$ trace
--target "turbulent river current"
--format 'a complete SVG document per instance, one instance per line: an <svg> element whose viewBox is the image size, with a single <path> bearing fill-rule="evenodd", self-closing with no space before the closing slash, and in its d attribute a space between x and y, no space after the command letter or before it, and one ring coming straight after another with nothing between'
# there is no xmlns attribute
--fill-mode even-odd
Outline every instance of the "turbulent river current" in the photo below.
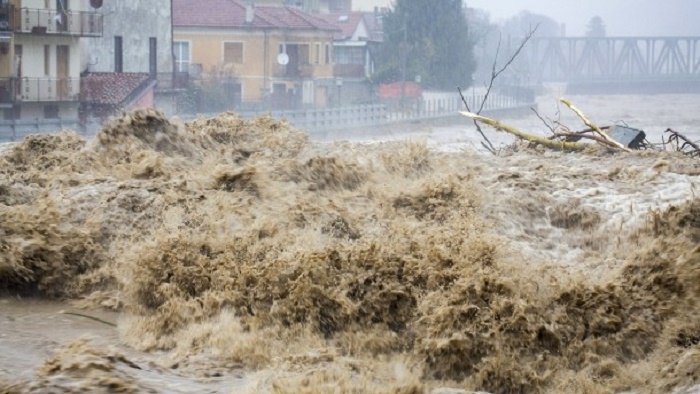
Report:
<svg viewBox="0 0 700 394"><path fill-rule="evenodd" d="M693 393L700 381L700 160L672 151L645 150L628 153L595 147L580 153L557 152L514 143L512 136L484 129L499 150L497 157L483 152L478 134L468 120L434 125L423 123L312 135L267 117L247 121L232 113L184 123L151 110L138 110L110 120L93 139L69 132L31 136L18 143L0 147L0 383L1 393L123 392L128 393L468 393ZM571 96L572 101L599 125L625 124L644 130L651 142L659 142L668 127L700 140L700 95L659 95L655 96ZM578 131L586 126L549 94L539 98L539 114ZM546 135L547 129L535 114L523 119L501 119L525 131Z"/></svg>

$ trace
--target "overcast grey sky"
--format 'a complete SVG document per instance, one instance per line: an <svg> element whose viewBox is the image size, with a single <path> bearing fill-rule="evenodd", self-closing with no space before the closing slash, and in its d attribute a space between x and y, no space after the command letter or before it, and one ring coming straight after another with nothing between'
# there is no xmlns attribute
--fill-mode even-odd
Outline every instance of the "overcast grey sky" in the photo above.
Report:
<svg viewBox="0 0 700 394"><path fill-rule="evenodd" d="M602 17L606 25L608 35L620 35L625 36L638 35L700 35L700 0L586 0L582 1L568 0L467 0L468 6L483 9L489 11L494 22L511 16L521 10L526 9L532 12L546 15L566 24L567 30L567 35L581 35L585 33L585 26L591 17L598 15Z"/></svg>

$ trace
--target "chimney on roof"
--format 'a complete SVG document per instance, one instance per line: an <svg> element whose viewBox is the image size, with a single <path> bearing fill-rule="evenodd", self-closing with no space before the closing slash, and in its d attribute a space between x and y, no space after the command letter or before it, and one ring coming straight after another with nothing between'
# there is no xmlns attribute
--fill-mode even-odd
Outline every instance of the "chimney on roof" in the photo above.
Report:
<svg viewBox="0 0 700 394"><path fill-rule="evenodd" d="M248 0L246 8L245 22L249 24L253 22L255 14L254 4L254 0Z"/></svg>

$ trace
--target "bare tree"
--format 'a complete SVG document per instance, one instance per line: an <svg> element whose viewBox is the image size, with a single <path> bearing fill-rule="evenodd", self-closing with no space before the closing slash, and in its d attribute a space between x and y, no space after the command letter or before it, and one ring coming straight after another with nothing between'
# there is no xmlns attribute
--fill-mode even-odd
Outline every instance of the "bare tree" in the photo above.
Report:
<svg viewBox="0 0 700 394"><path fill-rule="evenodd" d="M504 71L506 71L520 54L525 46L534 35L539 27L539 24L530 29L522 40L517 48L506 62L499 68L497 64L501 46L501 39L499 38L498 46L496 51L496 55L492 65L492 70L490 80L486 86L486 92L475 114L481 114L489 97L495 81ZM474 119L473 122L477 130L483 138L481 145L490 152L495 155L497 153L496 149L488 138L487 138L476 119ZM469 112L473 112L464 96L460 87L458 87L459 94L466 108Z"/></svg>

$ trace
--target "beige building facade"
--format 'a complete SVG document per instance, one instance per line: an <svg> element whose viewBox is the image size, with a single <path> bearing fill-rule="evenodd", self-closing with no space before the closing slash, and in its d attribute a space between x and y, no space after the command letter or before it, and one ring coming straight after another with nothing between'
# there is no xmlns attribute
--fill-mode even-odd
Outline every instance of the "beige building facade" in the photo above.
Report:
<svg viewBox="0 0 700 394"><path fill-rule="evenodd" d="M185 5L183 0L176 0L174 11L174 43L175 67L177 71L188 71L192 77L205 81L213 81L227 87L229 93L228 98L237 106L249 106L265 104L279 109L306 108L325 108L328 104L329 91L334 85L332 44L335 27L314 16L293 7L267 4L251 6L243 2L227 1L221 4L229 18L220 21L203 11L198 15L183 15L184 10L178 10L178 4Z"/></svg>

